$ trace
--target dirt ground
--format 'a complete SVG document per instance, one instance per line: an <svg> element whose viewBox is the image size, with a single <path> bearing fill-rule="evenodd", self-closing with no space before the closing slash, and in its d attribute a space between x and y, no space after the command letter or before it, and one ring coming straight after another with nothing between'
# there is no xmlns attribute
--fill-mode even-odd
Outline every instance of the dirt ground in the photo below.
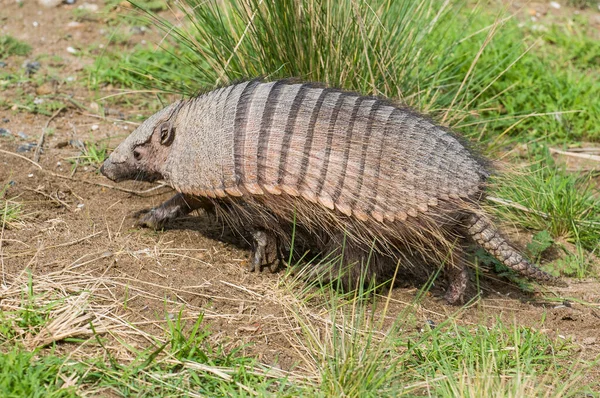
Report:
<svg viewBox="0 0 600 398"><path fill-rule="evenodd" d="M244 349L264 363L287 369L301 362L288 334L295 328L288 320L289 308L281 302L280 285L283 273L249 273L244 269L249 255L247 250L219 240L222 229L213 219L201 214L178 221L161 233L133 227L132 213L157 205L173 194L167 187L138 195L118 190L93 167L78 167L72 177L69 159L80 151L67 143L71 140L96 140L110 136L113 147L136 127L132 123L114 120L95 113L93 103L103 103L97 98L120 93L109 87L100 92L88 91L84 83L84 65L93 63L93 58L67 52L67 46L82 50L91 43L106 44L108 40L103 31L108 29L103 18L75 23L72 10L83 2L46 9L29 0L22 7L12 0L3 0L0 12L0 34L10 34L34 47L29 59L48 54L61 56L62 61L42 56L39 74L44 74L50 66L75 79L72 83L47 82L42 85L27 84L9 88L0 94L7 103L17 103L27 94L41 95L53 93L68 96L86 108L72 105L52 118L16 109L0 109L0 127L10 130L14 137L0 137L0 184L12 182L8 194L22 203L26 216L21 223L3 231L0 237L0 256L5 289L28 266L35 278L47 275L67 275L101 281L105 287L104 294L115 302L126 303L117 310L131 322L149 333L155 332L166 311L176 311L184 302L188 311L203 312L215 339L228 344L253 343ZM586 360L600 355L600 282L569 280L569 287L552 289L548 296L557 300L546 300L539 294L525 294L504 281L486 283L482 300L460 312L459 319L466 324L493 322L499 318L510 324L515 322L572 339ZM415 309L420 322L440 322L458 310L440 300L441 290L437 287ZM391 320L415 299L417 288L394 288L387 317ZM46 138L38 166L27 160L34 157L33 151L16 153L17 146L36 141L46 124L55 132ZM141 192L154 186L141 183L122 183L117 187ZM23 66L24 57L10 57L5 70L17 70ZM113 114L122 113L129 120L141 111L121 105ZM132 41L154 39L149 35L132 37ZM28 138L24 140L15 135L22 131Z"/></svg>

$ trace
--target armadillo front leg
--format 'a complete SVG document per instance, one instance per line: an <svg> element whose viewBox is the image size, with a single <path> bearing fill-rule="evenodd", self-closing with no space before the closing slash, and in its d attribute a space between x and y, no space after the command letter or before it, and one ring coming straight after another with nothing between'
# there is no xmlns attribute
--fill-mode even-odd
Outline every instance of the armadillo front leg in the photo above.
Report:
<svg viewBox="0 0 600 398"><path fill-rule="evenodd" d="M160 205L149 210L144 210L136 214L139 218L136 224L139 226L155 229L162 229L166 223L180 217L188 214L194 210L199 209L203 209L207 211L212 211L215 207L208 199L180 193L174 196Z"/></svg>
<svg viewBox="0 0 600 398"><path fill-rule="evenodd" d="M261 270L262 265L268 265L271 272L276 272L281 261L281 257L276 236L272 233L268 231L260 229L252 230L253 246L254 246L252 256L248 269L251 272Z"/></svg>

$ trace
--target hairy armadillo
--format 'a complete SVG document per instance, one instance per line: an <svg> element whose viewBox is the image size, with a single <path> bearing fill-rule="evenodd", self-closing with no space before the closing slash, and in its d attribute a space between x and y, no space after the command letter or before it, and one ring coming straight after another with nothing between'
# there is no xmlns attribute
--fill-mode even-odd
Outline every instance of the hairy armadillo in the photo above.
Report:
<svg viewBox="0 0 600 398"><path fill-rule="evenodd" d="M161 178L180 193L143 216L140 223L156 227L198 208L216 210L239 231L248 233L255 240L250 270L269 264L274 271L281 259L281 248L289 245L292 231L304 242L324 255L337 254L337 270L347 269L345 281L350 286L361 273L366 280L391 278L399 264L420 267L426 264L443 265L448 284L445 297L449 303L461 303L469 279L463 250L471 238L508 267L527 277L543 282L556 282L555 278L531 264L501 236L482 210L480 203L488 174L483 162L474 156L452 133L413 111L398 107L384 100L312 84L287 81L264 82L253 80L217 89L191 99L178 101L150 117L116 148L102 166L102 174L114 181L129 179L152 181Z"/></svg>

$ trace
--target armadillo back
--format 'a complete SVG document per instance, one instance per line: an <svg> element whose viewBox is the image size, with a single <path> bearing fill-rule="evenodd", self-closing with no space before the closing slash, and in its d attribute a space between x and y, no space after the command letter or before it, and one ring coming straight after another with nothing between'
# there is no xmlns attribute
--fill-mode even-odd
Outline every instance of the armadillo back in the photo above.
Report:
<svg viewBox="0 0 600 398"><path fill-rule="evenodd" d="M337 90L281 81L266 83L251 81L219 89L192 100L181 111L178 120L183 117L171 154L177 154L168 160L173 186L208 196L232 196L272 194L299 197L361 220L371 219L392 221L418 215L437 205L440 200L471 196L479 192L486 175L484 168L455 138L423 117L394 106L382 100Z"/></svg>

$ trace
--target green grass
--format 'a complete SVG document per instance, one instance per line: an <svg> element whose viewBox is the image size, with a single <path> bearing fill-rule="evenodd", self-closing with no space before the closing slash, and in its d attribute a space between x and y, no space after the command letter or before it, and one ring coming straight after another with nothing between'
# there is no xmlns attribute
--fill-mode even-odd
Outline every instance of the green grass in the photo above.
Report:
<svg viewBox="0 0 600 398"><path fill-rule="evenodd" d="M597 195L597 187L592 181L592 175L567 173L555 165L550 155L546 155L520 172L497 178L491 193L505 201L499 204L494 202L494 210L500 218L533 231L542 231L537 234L538 242L531 242L530 253L533 258L541 258L542 252L548 248L550 240L565 252L565 257L549 266L562 274L585 277L591 269L591 261L585 253L599 254L598 243L600 239L600 199ZM560 243L567 242L571 244L571 250Z"/></svg>
<svg viewBox="0 0 600 398"><path fill-rule="evenodd" d="M105 161L108 156L108 144L104 142L85 142L81 150L81 154L75 157L68 158L75 168L79 166L91 166L98 167Z"/></svg>
<svg viewBox="0 0 600 398"><path fill-rule="evenodd" d="M585 371L585 365L580 368L569 361L575 348L569 341L558 338L554 339L532 328L503 323L500 319L491 320L492 326L486 326L486 319L481 319L479 325L466 326L451 315L441 324L431 326L409 306L400 314L394 314L392 324L384 328L383 321L387 314L387 297L363 300L362 295L369 292L359 291L355 297L340 298L329 289L319 290L297 289L294 281L291 286L284 286L282 290L292 292L293 299L288 298L286 307L293 316L292 326L299 330L292 338L305 361L302 366L316 373L319 381L304 391L307 396L330 397L346 396L357 397L419 396L453 397L460 396L484 397L491 396L513 397L534 396L577 396L584 391L593 391L594 385L577 384Z"/></svg>
<svg viewBox="0 0 600 398"><path fill-rule="evenodd" d="M108 389L122 396L179 396L192 392L201 396L269 396L295 396L296 388L275 372L269 373L267 368L260 368L255 359L241 355L241 347L225 352L222 346L211 344L208 340L212 333L203 325L202 315L189 327L182 321L181 312L172 320L167 316L166 338L164 342L157 340L156 345L148 350L135 350L135 359L129 363L120 363L107 352L108 360L88 362L90 369L87 373L85 383L93 384L95 388Z"/></svg>
<svg viewBox="0 0 600 398"><path fill-rule="evenodd" d="M24 56L28 55L31 51L31 46L24 42L18 40L11 36L7 35L2 35L4 36L0 36L0 59L4 59L12 55Z"/></svg>
<svg viewBox="0 0 600 398"><path fill-rule="evenodd" d="M424 111L474 137L482 136L493 141L506 134L563 141L576 138L600 140L600 82L595 77L599 71L600 45L586 33L591 28L579 23L567 30L553 26L546 32L533 32L528 24L521 26L514 20L498 20L502 13L495 15L478 8L468 8L460 1L443 8L441 1L427 0L412 2L378 0L369 4L349 1L303 0L300 6L293 2L262 2L258 0L231 0L221 3L187 0L179 5L186 15L182 23L174 25L150 11L147 16L168 35L157 50L151 46L141 46L127 54L109 52L97 59L89 77L92 88L107 83L133 87L150 87L190 95L217 85L249 77L264 76L268 79L295 76L361 92L395 98ZM118 68L107 68L116 61L120 64Z"/></svg>
<svg viewBox="0 0 600 398"><path fill-rule="evenodd" d="M13 225L21 219L23 214L21 204L15 201L14 198L10 199L7 198L7 192L10 187L10 184L6 184L0 188L0 228Z"/></svg>
<svg viewBox="0 0 600 398"><path fill-rule="evenodd" d="M574 7L578 7L584 9L590 7L598 7L598 1L596 0L567 0L567 5Z"/></svg>
<svg viewBox="0 0 600 398"><path fill-rule="evenodd" d="M0 371L0 396L7 398L33 398L37 397L42 398L50 397L56 398L79 397L74 387L66 387L60 376L67 359L51 355L40 356L35 352L31 352L16 347L7 352L0 352Z"/></svg>

